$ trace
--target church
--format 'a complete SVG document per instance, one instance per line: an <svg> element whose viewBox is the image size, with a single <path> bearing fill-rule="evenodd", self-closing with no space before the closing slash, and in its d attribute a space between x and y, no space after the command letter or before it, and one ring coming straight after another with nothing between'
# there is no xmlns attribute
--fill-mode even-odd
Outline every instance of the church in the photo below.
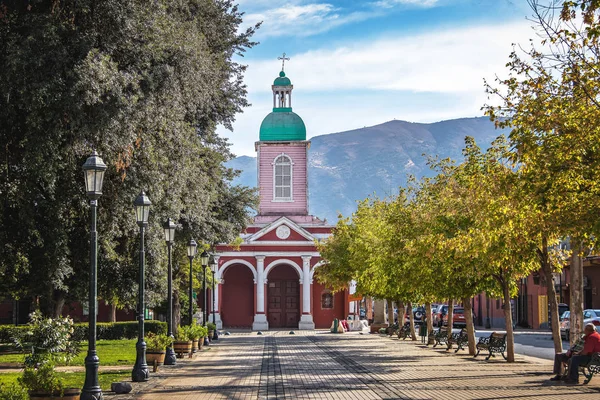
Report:
<svg viewBox="0 0 600 400"><path fill-rule="evenodd" d="M252 224L240 235L242 243L234 248L224 244L216 246L216 257L218 268L216 275L215 300L216 321L219 328L250 328L257 330L284 328L312 329L330 327L333 318L347 318L349 311L348 290L335 293L317 282L315 277L322 262L315 243L328 237L333 227L323 220L309 214L308 171L308 151L311 143L306 138L306 127L301 117L292 111L292 82L286 75L283 68L272 84L273 111L264 118L260 127L259 140L254 144L257 155L258 184L260 200L258 212Z"/></svg>

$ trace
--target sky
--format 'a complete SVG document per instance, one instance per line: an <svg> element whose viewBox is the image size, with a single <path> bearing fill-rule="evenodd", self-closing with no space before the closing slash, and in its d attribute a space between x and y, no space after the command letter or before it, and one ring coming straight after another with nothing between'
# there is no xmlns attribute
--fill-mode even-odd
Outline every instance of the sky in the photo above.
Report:
<svg viewBox="0 0 600 400"><path fill-rule="evenodd" d="M262 21L262 25L253 38L260 43L238 60L248 66L245 78L250 106L237 116L233 132L219 127L219 133L229 139L234 154L255 156L254 146L262 120L272 109L271 85L281 69L281 62L277 58L286 53L285 71L294 86L292 97L293 111L300 115L306 124L308 137L376 125L394 119L416 122L432 122L454 118L482 116L481 108L488 100L484 88L484 78L492 82L496 76L507 76L506 64L514 43L525 45L536 36L527 18L531 13L525 0L238 0L240 10L245 12L242 29Z"/></svg>

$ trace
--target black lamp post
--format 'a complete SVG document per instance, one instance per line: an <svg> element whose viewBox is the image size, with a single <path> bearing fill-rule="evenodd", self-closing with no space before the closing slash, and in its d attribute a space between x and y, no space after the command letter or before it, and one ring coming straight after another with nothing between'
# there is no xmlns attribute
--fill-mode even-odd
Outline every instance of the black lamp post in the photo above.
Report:
<svg viewBox="0 0 600 400"><path fill-rule="evenodd" d="M168 329L167 336L173 340L173 325L172 312L173 308L172 289L172 261L171 257L172 247L175 237L175 232L177 225L169 217L163 226L165 235L165 239L168 250L168 299L167 322L167 327ZM176 365L176 355L171 344L166 351L164 365Z"/></svg>
<svg viewBox="0 0 600 400"><path fill-rule="evenodd" d="M212 273L212 321L215 326L215 328L213 336L213 340L217 340L219 339L218 334L218 330L216 326L215 307L215 284L217 268L218 266L216 261L214 257L212 257L210 263L210 265Z"/></svg>
<svg viewBox="0 0 600 400"><path fill-rule="evenodd" d="M187 251L190 263L189 280L189 325L192 326L193 314L193 309L192 305L193 297L192 299L193 293L193 287L192 289L193 281L193 270L192 263L193 265L193 260L197 253L197 244L192 238L188 245Z"/></svg>
<svg viewBox="0 0 600 400"><path fill-rule="evenodd" d="M140 228L140 248L139 271L138 316L138 340L136 344L136 361L132 373L132 380L135 382L143 382L149 379L148 367L146 361L146 344L144 340L144 320L145 316L144 293L144 265L145 261L144 240L144 229L148 224L149 211L151 202L147 195L142 191L135 200L134 203L137 223Z"/></svg>
<svg viewBox="0 0 600 400"><path fill-rule="evenodd" d="M206 327L206 321L207 315L206 311L207 305L206 280L206 271L210 257L208 253L204 250L200 257L201 258L201 262L203 269L203 286L202 290L203 294L203 326ZM204 345L209 345L208 337L206 335L204 338Z"/></svg>
<svg viewBox="0 0 600 400"><path fill-rule="evenodd" d="M89 326L88 351L85 361L86 374L84 384L81 395L81 399L88 400L99 400L103 398L102 392L98 380L98 374L99 360L96 350L96 321L97 317L96 313L97 283L97 233L96 229L97 211L97 200L102 194L103 177L107 167L95 151L86 161L82 168L84 172L85 182L87 195L90 200L90 230L91 234L90 247L90 256L89 309Z"/></svg>

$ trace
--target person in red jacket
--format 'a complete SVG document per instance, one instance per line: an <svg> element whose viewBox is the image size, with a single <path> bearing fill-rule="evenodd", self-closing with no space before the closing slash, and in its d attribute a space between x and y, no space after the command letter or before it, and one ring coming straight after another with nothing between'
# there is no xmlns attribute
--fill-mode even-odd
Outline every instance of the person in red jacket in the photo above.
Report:
<svg viewBox="0 0 600 400"><path fill-rule="evenodd" d="M569 359L568 366L568 376L564 383L569 383L574 384L578 383L579 376L579 372L578 370L580 365L586 365L590 360L593 353L600 352L600 333L596 332L594 325L590 323L585 326L584 330L585 336L584 335L585 343L583 349L579 354L574 355Z"/></svg>

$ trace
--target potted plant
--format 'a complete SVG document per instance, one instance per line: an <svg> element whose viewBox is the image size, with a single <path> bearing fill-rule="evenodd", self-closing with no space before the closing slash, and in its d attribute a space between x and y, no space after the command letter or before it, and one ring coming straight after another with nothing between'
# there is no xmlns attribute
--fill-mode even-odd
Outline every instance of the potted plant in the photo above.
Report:
<svg viewBox="0 0 600 400"><path fill-rule="evenodd" d="M203 326L199 328L201 328L200 335L200 343L204 344L205 342L204 338L205 340L206 338L206 343L208 343L208 327L205 327Z"/></svg>
<svg viewBox="0 0 600 400"><path fill-rule="evenodd" d="M153 365L156 367L163 365L165 360L166 352L166 347L170 346L172 342L172 339L165 335L159 335L152 333L147 333L145 340L147 346L146 357L148 365Z"/></svg>
<svg viewBox="0 0 600 400"><path fill-rule="evenodd" d="M192 340L192 350L194 353L198 351L199 347L199 341L201 346L202 342L199 340L203 332L202 331L202 326L197 324L198 323L194 320L189 330L190 340Z"/></svg>
<svg viewBox="0 0 600 400"><path fill-rule="evenodd" d="M76 356L80 349L79 342L72 336L74 331L72 318L44 318L38 310L30 315L31 322L30 327L26 332L15 340L16 344L23 352L31 352L25 356L23 375L18 379L20 384L28 390L30 398L38 400L60 397L71 400L79 400L81 391L77 388L65 388L63 380L55 371L56 362L69 362Z"/></svg>
<svg viewBox="0 0 600 400"><path fill-rule="evenodd" d="M179 358L183 358L184 354L192 353L192 341L190 338L190 328L192 327L186 326L178 326L176 335L175 336L175 340L173 344L174 353L175 352Z"/></svg>
<svg viewBox="0 0 600 400"><path fill-rule="evenodd" d="M206 326L208 330L208 336L210 340L212 340L214 335L214 333L216 330L216 324L210 322L206 324Z"/></svg>

